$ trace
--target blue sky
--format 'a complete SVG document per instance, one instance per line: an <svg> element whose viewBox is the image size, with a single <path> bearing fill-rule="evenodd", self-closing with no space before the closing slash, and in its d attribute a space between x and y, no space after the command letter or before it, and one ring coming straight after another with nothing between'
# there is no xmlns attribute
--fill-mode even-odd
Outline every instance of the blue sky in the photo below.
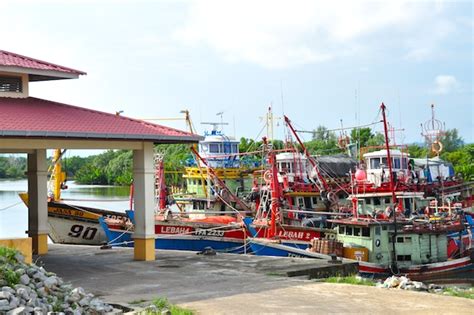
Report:
<svg viewBox="0 0 474 315"><path fill-rule="evenodd" d="M392 125L406 129L396 142L421 142L420 124L430 118L430 104L435 103L438 118L446 122L446 128L457 128L466 142L474 142L473 81L473 9L471 1L231 1L15 1L3 0L0 12L1 49L18 53L86 71L88 75L76 80L33 83L30 95L109 112L124 110L124 114L133 117L178 117L180 109L189 108L195 124L201 132L206 128L198 123L217 119L216 113L224 110L224 119L232 124L226 130L228 134L234 134L234 119L236 135L255 138L264 123L259 119L271 103L277 116L284 111L300 128L311 129L321 125L337 129L342 118L346 126L373 122L382 101L387 105ZM183 122L160 122L184 130ZM281 127L277 134L282 137Z"/></svg>

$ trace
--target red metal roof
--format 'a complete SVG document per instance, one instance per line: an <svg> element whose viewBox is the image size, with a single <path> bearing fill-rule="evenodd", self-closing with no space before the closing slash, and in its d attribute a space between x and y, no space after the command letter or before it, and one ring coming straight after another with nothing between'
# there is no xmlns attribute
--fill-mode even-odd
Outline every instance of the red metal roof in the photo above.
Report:
<svg viewBox="0 0 474 315"><path fill-rule="evenodd" d="M30 69L49 71L55 71L59 72L75 74L80 75L85 75L86 73L81 71L65 67L51 63L28 57L24 56L14 53L2 50L0 50L0 66L15 67Z"/></svg>
<svg viewBox="0 0 474 315"><path fill-rule="evenodd" d="M0 136L6 137L25 138L23 137L46 138L105 139L122 140L145 140L157 142L198 142L202 137L171 128L121 116L36 98L31 97L25 98L16 98L0 97Z"/></svg>

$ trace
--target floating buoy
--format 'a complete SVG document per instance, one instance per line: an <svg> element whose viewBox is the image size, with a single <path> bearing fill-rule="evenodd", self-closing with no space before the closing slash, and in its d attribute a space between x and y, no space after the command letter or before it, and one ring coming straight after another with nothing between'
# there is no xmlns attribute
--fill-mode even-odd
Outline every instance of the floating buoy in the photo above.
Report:
<svg viewBox="0 0 474 315"><path fill-rule="evenodd" d="M366 180L367 178L366 172L362 169L357 169L355 173L355 178L357 181L361 181L361 182Z"/></svg>
<svg viewBox="0 0 474 315"><path fill-rule="evenodd" d="M443 150L443 146L441 142L437 140L433 142L431 146L431 150L438 155L439 155L439 153Z"/></svg>

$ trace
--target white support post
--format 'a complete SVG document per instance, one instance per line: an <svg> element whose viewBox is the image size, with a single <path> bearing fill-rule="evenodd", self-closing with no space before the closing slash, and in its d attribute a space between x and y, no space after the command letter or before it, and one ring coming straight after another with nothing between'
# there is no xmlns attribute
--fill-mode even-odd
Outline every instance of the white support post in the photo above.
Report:
<svg viewBox="0 0 474 315"><path fill-rule="evenodd" d="M28 234L32 239L32 243L33 253L39 255L47 253L48 249L47 241L49 230L48 221L47 186L47 174L46 149L39 149L28 155L28 210Z"/></svg>
<svg viewBox="0 0 474 315"><path fill-rule="evenodd" d="M134 150L133 155L134 198L135 218L134 245L135 260L155 260L155 240L154 199L154 150L153 143L144 141L142 150Z"/></svg>

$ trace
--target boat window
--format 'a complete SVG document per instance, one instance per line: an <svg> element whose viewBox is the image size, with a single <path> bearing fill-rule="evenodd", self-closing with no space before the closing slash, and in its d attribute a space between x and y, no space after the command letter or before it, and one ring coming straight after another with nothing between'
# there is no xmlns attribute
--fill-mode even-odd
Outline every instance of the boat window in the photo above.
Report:
<svg viewBox="0 0 474 315"><path fill-rule="evenodd" d="M302 197L297 197L297 206L300 207L304 207L304 198Z"/></svg>
<svg viewBox="0 0 474 315"><path fill-rule="evenodd" d="M345 234L345 226L339 226L339 234Z"/></svg>
<svg viewBox="0 0 474 315"><path fill-rule="evenodd" d="M382 226L382 230L386 231L387 230L387 226Z"/></svg>
<svg viewBox="0 0 474 315"><path fill-rule="evenodd" d="M411 255L397 255L397 260L400 261L411 261Z"/></svg>
<svg viewBox="0 0 474 315"><path fill-rule="evenodd" d="M382 157L382 163L385 167L389 166L387 164L387 158L386 157Z"/></svg>
<svg viewBox="0 0 474 315"><path fill-rule="evenodd" d="M238 153L238 145L236 144L232 144L232 153Z"/></svg>
<svg viewBox="0 0 474 315"><path fill-rule="evenodd" d="M212 153L218 153L220 152L219 148L219 144L217 143L210 143L209 146L209 152Z"/></svg>
<svg viewBox="0 0 474 315"><path fill-rule="evenodd" d="M372 169L376 169L380 168L380 159L378 158L371 158L370 161L370 168Z"/></svg>
<svg viewBox="0 0 474 315"><path fill-rule="evenodd" d="M393 158L393 168L398 169L400 169L400 158Z"/></svg>
<svg viewBox="0 0 474 315"><path fill-rule="evenodd" d="M360 232L361 234L361 229L357 227L355 227L354 230L354 236L361 236Z"/></svg>
<svg viewBox="0 0 474 315"><path fill-rule="evenodd" d="M312 198L312 202L313 206L316 206L318 202L318 198L316 197L312 197L311 200Z"/></svg>
<svg viewBox="0 0 474 315"><path fill-rule="evenodd" d="M368 205L371 205L372 203L372 198L367 198L367 200L366 200Z"/></svg>
<svg viewBox="0 0 474 315"><path fill-rule="evenodd" d="M370 228L366 227L365 227L363 228L362 229L362 236L365 237L370 237ZM380 235L380 227L376 227L376 231L378 228L378 234L376 233L378 235Z"/></svg>
<svg viewBox="0 0 474 315"><path fill-rule="evenodd" d="M407 158L403 158L402 161L402 167L403 169L407 169Z"/></svg>
<svg viewBox="0 0 474 315"><path fill-rule="evenodd" d="M352 235L352 227L348 226L346 228L346 233L344 234L348 235Z"/></svg>
<svg viewBox="0 0 474 315"><path fill-rule="evenodd" d="M380 205L381 204L380 199L381 198L373 198L374 203L372 204L376 205Z"/></svg>
<svg viewBox="0 0 474 315"><path fill-rule="evenodd" d="M405 237L404 242L407 243L411 243L412 239L411 237Z"/></svg>
<svg viewBox="0 0 474 315"><path fill-rule="evenodd" d="M305 197L304 200L304 205L306 209L310 209L312 208L311 199L310 197Z"/></svg>
<svg viewBox="0 0 474 315"><path fill-rule="evenodd" d="M390 203L390 199L391 198L387 197L385 199L385 205L389 205L391 202Z"/></svg>
<svg viewBox="0 0 474 315"><path fill-rule="evenodd" d="M404 237L397 237L397 243L403 243L404 241Z"/></svg>

